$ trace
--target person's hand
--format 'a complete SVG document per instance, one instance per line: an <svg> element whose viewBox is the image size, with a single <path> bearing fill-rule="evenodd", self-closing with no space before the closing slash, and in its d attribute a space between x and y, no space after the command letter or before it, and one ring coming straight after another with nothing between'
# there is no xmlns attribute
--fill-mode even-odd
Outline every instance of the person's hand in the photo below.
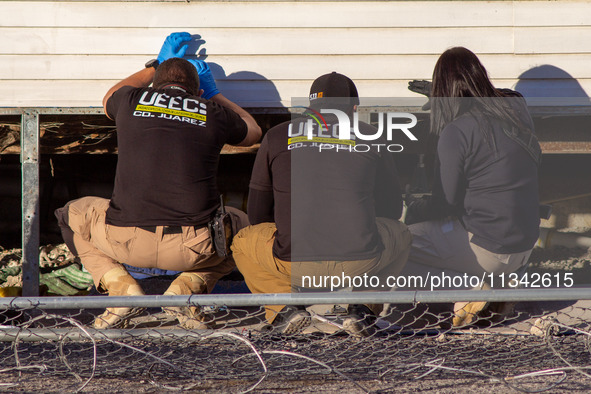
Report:
<svg viewBox="0 0 591 394"><path fill-rule="evenodd" d="M191 41L192 38L190 33L186 32L176 32L171 34L166 38L164 42L157 58L160 63L161 63L168 59L177 57L182 58L185 54L189 44L180 45L185 42Z"/></svg>
<svg viewBox="0 0 591 394"><path fill-rule="evenodd" d="M430 97L431 94L432 82L424 80L413 80L408 82L408 89L414 92Z"/></svg>
<svg viewBox="0 0 591 394"><path fill-rule="evenodd" d="M430 110L431 105L430 100L432 85L432 81L422 80L413 80L408 82L408 89L414 92L427 96L429 99L426 104L423 105L422 110Z"/></svg>
<svg viewBox="0 0 591 394"><path fill-rule="evenodd" d="M200 85L200 89L203 89L204 93L202 95L203 98L208 99L220 93L216 86L216 84L210 69L208 65L205 61L196 59L187 59L196 67L199 77Z"/></svg>

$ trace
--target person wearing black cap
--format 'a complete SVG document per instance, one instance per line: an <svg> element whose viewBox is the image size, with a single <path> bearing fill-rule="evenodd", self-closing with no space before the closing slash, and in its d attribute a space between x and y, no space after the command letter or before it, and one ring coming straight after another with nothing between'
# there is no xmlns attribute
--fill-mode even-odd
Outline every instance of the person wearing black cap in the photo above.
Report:
<svg viewBox="0 0 591 394"><path fill-rule="evenodd" d="M252 225L243 229L235 236L232 247L234 259L252 293L288 293L294 291L358 289L390 290L375 283L373 287L355 282L354 278L376 276L384 279L401 271L410 251L411 235L405 225L398 221L402 211L401 190L393 157L383 149L356 150L355 138L344 140L340 138L339 115L352 119L359 101L356 85L346 76L334 72L320 77L313 82L310 92L310 106L302 117L275 126L266 133L256 157L251 178L247 211ZM266 305L266 318L272 330L284 334L298 333L310 323L312 317L302 306ZM343 329L354 335L363 336L371 335L379 306L372 310L362 305L350 305L344 319L340 320ZM360 122L357 129L365 135L376 135L375 127ZM386 142L376 139L375 144Z"/></svg>
<svg viewBox="0 0 591 394"><path fill-rule="evenodd" d="M218 279L234 269L234 262L217 256L213 248L208 225L220 204L216 178L219 155L224 144L250 146L260 139L261 129L246 111L224 97L217 89L209 68L204 61L182 59L191 38L190 33L173 33L167 38L157 59L147 63L145 68L121 81L108 90L103 100L105 113L117 123L118 159L113 195L110 200L97 197L85 197L70 202L56 212L65 242L93 277L97 290L113 296L144 295L143 290L121 263L143 268L158 268L182 272L171 284L164 295L186 295L210 292ZM125 325L137 311L130 307L109 308L94 321L94 328L110 328ZM165 310L178 319L185 328L200 328L202 317L196 307L176 307ZM242 213L245 224L241 225L240 211L236 210L232 214L235 226L240 227L247 224L246 214Z"/></svg>

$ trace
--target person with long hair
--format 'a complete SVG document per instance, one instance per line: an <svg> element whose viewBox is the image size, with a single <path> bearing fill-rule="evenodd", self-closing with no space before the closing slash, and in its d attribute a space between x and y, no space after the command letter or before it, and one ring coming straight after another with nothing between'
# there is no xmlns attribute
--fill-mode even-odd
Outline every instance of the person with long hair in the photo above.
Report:
<svg viewBox="0 0 591 394"><path fill-rule="evenodd" d="M402 275L419 275L423 277L438 277L438 289L494 288L515 286L515 281L509 282L510 274L523 272L539 235L538 170L541 158L541 151L524 98L519 93L506 89L498 89L493 86L484 67L474 53L464 47L454 47L444 52L438 60L434 69L431 93L431 132L438 136L432 195L421 216L428 217L427 221L413 224L409 227L413 235L413 243L409 259ZM455 327L473 322L488 303L472 303L455 304L453 323Z"/></svg>

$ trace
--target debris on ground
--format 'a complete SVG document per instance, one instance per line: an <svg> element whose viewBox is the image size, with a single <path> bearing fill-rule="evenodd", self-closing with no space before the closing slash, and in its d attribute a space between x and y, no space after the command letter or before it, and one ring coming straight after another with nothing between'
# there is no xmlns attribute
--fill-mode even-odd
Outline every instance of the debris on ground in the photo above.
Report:
<svg viewBox="0 0 591 394"><path fill-rule="evenodd" d="M69 250L65 244L47 245L40 247L39 261L40 269L40 295L58 295L67 296L88 294L93 285L92 277ZM0 296L8 297L19 296L22 289L22 249L3 249L0 245Z"/></svg>

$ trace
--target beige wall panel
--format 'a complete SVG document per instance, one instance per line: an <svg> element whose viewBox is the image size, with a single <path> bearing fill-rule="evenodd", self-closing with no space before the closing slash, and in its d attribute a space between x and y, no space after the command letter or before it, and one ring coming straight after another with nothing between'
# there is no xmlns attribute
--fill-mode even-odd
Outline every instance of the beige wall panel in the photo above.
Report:
<svg viewBox="0 0 591 394"><path fill-rule="evenodd" d="M430 79L434 65L440 53L451 46L463 45L478 53L498 87L517 87L530 95L587 95L591 75L591 1L434 1L316 2L280 1L276 2L204 1L179 2L161 1L105 1L0 1L0 106L99 106L103 94L114 82L140 69L145 61L156 56L163 40L170 32L185 30L202 36L204 43L191 45L189 53L205 53L220 87L242 104L268 106L288 105L292 95L305 95L312 80L319 75L335 70L350 76L359 84L361 95L417 97L406 88L410 79Z"/></svg>
<svg viewBox="0 0 591 394"><path fill-rule="evenodd" d="M0 91L5 92L0 98L0 106L46 106L53 102L58 102L65 106L102 106L101 100L108 89L118 81L110 80L98 81L94 80L84 81L54 81L0 80ZM253 81L246 83L242 81L218 81L218 88L230 99L235 100L248 107L275 107L289 106L292 97L307 97L312 80L296 81ZM421 97L416 94L407 90L407 81L362 81L357 84L360 95L367 97L390 97L389 93L402 92L405 97ZM15 97L24 97L16 100Z"/></svg>
<svg viewBox="0 0 591 394"><path fill-rule="evenodd" d="M363 28L359 29L335 28L296 29L292 28L237 29L198 29L199 33L207 42L199 48L195 45L189 48L192 53L205 47L207 53L217 55L228 55L283 54L287 55L310 54L326 55L337 54L437 54L454 45L463 45L481 53L501 53L513 50L513 28L501 27L485 28L448 28L436 29L414 28ZM0 54L78 54L133 55L137 54L154 55L158 53L163 41L173 29L113 28L25 28L0 28ZM177 29L197 34L197 29L184 26Z"/></svg>
<svg viewBox="0 0 591 394"><path fill-rule="evenodd" d="M449 1L437 2L422 1L402 2L358 2L214 2L198 1L174 3L159 2L147 3L111 2L38 2L13 1L0 4L0 26L33 27L140 27L173 29L179 26L189 26L203 28L265 27L298 28L331 27L429 27L452 26L512 26L513 6L511 2L472 2L460 6Z"/></svg>
<svg viewBox="0 0 591 394"><path fill-rule="evenodd" d="M208 56L207 60L216 79L253 80L267 79L274 80L290 80L309 79L333 71L344 73L355 80L368 79L431 79L433 68L439 55L334 55L330 56L302 55L287 56L279 55L253 55L251 56ZM119 56L115 55L54 55L49 58L45 55L0 55L0 79L113 79L122 78L140 69L148 58L144 55ZM591 54L514 55L512 54L478 55L492 78L497 79L519 78L522 74L527 79L554 79L591 78Z"/></svg>
<svg viewBox="0 0 591 394"><path fill-rule="evenodd" d="M558 53L562 54L591 53L591 25L582 27L573 27L569 26L563 27L537 27L515 28L515 52L522 54L531 54L535 53L544 54L554 54Z"/></svg>
<svg viewBox="0 0 591 394"><path fill-rule="evenodd" d="M571 1L562 0L558 1L515 1L511 3L514 9L514 26L587 26L591 25L591 2L584 0L579 0Z"/></svg>
<svg viewBox="0 0 591 394"><path fill-rule="evenodd" d="M92 106L100 107L102 99L107 90L118 81L112 80L97 81L93 80L84 80L78 81L72 80L62 81L0 80L0 107L31 106L64 106L81 107ZM277 108L290 106L292 97L307 97L312 80L292 81L218 81L218 87L228 97L246 107L262 107ZM533 92L539 97L587 97L591 91L591 79L583 79L566 83L559 81L549 81L541 91L539 81L519 81L514 80L497 80L493 81L496 86L510 88L517 86L522 90ZM408 80L362 80L357 82L359 93L362 97L405 97L422 100L423 96L407 90Z"/></svg>

